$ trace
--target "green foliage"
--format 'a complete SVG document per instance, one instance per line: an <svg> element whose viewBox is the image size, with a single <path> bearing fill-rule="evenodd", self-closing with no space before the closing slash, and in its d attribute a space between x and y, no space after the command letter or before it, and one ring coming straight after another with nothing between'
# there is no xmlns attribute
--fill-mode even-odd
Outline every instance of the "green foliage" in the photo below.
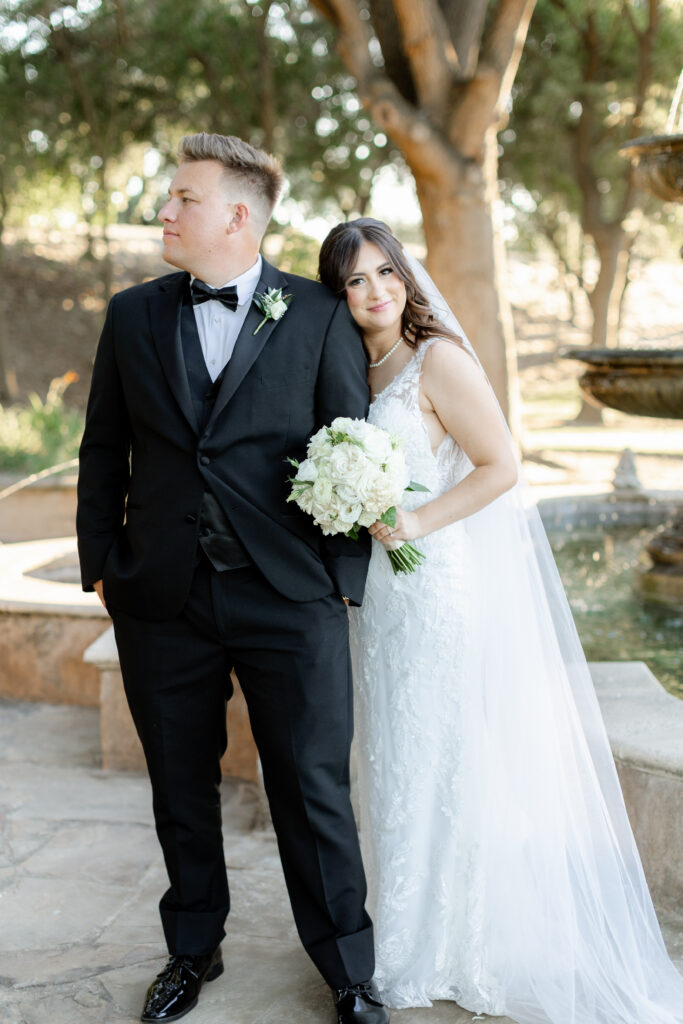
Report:
<svg viewBox="0 0 683 1024"><path fill-rule="evenodd" d="M238 135L281 156L297 199L304 197L310 210L331 203L349 213L367 198L374 171L393 153L384 136L372 128L355 95L355 84L335 54L331 29L303 0L276 3L271 0L128 0L72 5L55 4L49 13L43 0L0 0L0 112L5 130L0 141L0 186L4 166L7 196L45 171L77 181L82 210L89 219L112 219L112 175L135 143L145 143L159 155L151 170L134 169L142 178L139 192L118 201L121 217L135 221L152 218L182 134L205 130Z"/></svg>
<svg viewBox="0 0 683 1024"><path fill-rule="evenodd" d="M310 278L315 278L317 274L318 264L319 243L316 239L297 231L288 225L275 233L269 233L264 240L264 251L268 259L272 259L283 272L296 274Z"/></svg>
<svg viewBox="0 0 683 1024"><path fill-rule="evenodd" d="M500 136L501 152L500 171L506 182L506 197L513 197L515 186L524 185L539 207L527 213L527 228L544 233L555 228L558 216L581 216L583 200L578 178L577 147L579 120L590 137L590 172L600 194L600 220L606 224L618 218L628 179L629 165L617 148L631 137L662 131L680 68L680 55L683 44L683 7L675 0L659 0L659 22L651 57L652 75L641 117L633 124L639 72L637 31L644 31L647 5L627 0L633 22L625 15L623 0L538 0L513 91L513 106L509 123ZM666 217L659 203L643 198L649 215Z"/></svg>
<svg viewBox="0 0 683 1024"><path fill-rule="evenodd" d="M31 395L28 404L0 407L0 471L20 471L28 474L76 457L84 424L82 413L65 406L63 397L66 389L76 378L76 374L69 373L53 380L44 401L36 394Z"/></svg>

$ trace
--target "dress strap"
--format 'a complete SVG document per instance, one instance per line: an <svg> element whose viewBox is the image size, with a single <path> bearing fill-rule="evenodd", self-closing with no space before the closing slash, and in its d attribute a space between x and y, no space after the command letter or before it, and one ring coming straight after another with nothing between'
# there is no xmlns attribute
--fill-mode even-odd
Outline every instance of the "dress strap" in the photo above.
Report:
<svg viewBox="0 0 683 1024"><path fill-rule="evenodd" d="M429 348L438 341L448 340L438 337L430 337L422 341L421 341L417 348L415 358L415 362L419 372L421 372L423 362Z"/></svg>

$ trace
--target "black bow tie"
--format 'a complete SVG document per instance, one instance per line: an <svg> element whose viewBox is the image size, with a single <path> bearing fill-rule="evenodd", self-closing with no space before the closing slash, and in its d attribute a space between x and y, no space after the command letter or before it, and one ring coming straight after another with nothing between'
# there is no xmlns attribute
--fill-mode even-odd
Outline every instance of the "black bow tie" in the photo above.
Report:
<svg viewBox="0 0 683 1024"><path fill-rule="evenodd" d="M233 312L237 309L238 303L238 295L237 288L233 285L228 286L218 289L214 289L207 285L202 281L195 278L191 284L191 292L193 304L199 304L211 300L216 300L220 302Z"/></svg>

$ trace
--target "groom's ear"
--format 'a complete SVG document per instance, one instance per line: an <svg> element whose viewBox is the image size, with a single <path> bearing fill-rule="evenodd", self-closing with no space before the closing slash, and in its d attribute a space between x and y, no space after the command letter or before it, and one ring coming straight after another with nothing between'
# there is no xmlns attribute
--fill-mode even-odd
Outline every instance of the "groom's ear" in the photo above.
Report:
<svg viewBox="0 0 683 1024"><path fill-rule="evenodd" d="M250 218L250 214L248 206L243 203L232 204L231 215L226 228L227 233L231 234L244 229L247 225Z"/></svg>

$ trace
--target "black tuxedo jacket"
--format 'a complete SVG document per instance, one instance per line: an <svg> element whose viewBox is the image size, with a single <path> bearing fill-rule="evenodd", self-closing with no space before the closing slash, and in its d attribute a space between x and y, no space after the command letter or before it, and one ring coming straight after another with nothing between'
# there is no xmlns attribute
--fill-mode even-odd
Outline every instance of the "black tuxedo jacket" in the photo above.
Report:
<svg viewBox="0 0 683 1024"><path fill-rule="evenodd" d="M340 415L364 418L368 407L366 361L359 336L346 305L321 284L278 271L264 260L257 292L281 287L293 297L281 321L269 321L254 335L263 314L252 304L225 372L210 420L200 436L191 398L180 335L180 313L189 275L177 272L118 293L110 303L97 352L80 455L77 528L83 587L88 591L102 577L108 606L147 619L168 619L178 614L186 602L197 557L200 506L206 486L213 492L254 563L280 593L301 603L337 592L360 604L367 571L369 536L359 543L342 536L325 538L310 518L286 499L293 470L286 457L303 458L310 435Z"/></svg>

